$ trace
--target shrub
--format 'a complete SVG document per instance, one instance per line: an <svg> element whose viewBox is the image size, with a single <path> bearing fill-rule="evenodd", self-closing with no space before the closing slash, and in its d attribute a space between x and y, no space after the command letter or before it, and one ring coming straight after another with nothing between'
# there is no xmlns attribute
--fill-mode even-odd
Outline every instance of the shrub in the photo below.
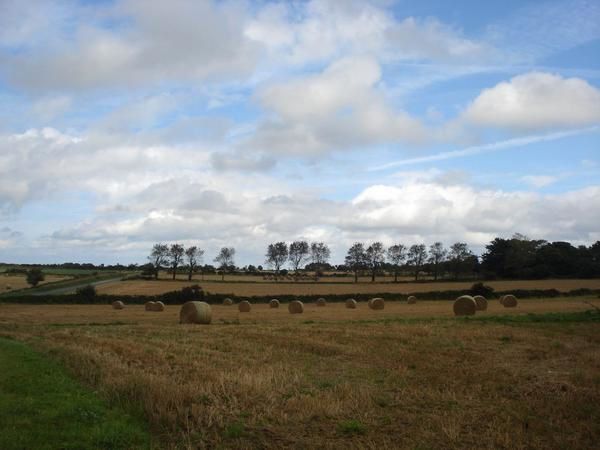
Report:
<svg viewBox="0 0 600 450"><path fill-rule="evenodd" d="M76 290L76 295L80 296L84 298L89 299L95 297L97 294L95 287L92 285L87 285L82 287L81 287Z"/></svg>
<svg viewBox="0 0 600 450"><path fill-rule="evenodd" d="M33 268L28 271L27 270L26 277L27 283L34 287L38 285L40 281L44 281L45 278L43 272L38 268Z"/></svg>
<svg viewBox="0 0 600 450"><path fill-rule="evenodd" d="M487 298L488 297L492 297L494 294L494 290L495 289L490 286L486 285L481 282L478 282L473 284L470 290L471 295L474 296L479 295Z"/></svg>

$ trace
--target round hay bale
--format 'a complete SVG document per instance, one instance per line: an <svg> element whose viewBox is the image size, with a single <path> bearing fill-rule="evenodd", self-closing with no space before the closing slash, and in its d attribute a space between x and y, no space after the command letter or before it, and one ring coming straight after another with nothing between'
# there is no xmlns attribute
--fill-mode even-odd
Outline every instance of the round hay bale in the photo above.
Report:
<svg viewBox="0 0 600 450"><path fill-rule="evenodd" d="M223 305L228 306L230 306L234 304L233 300L230 298L225 298L223 301Z"/></svg>
<svg viewBox="0 0 600 450"><path fill-rule="evenodd" d="M417 302L417 298L414 296L409 296L407 300L408 304L416 304Z"/></svg>
<svg viewBox="0 0 600 450"><path fill-rule="evenodd" d="M251 310L251 303L245 300L243 301L241 301L238 305L239 312L250 312Z"/></svg>
<svg viewBox="0 0 600 450"><path fill-rule="evenodd" d="M347 309L356 309L357 307L357 301L351 298L349 299L347 299L345 303Z"/></svg>
<svg viewBox="0 0 600 450"><path fill-rule="evenodd" d="M373 298L369 300L368 304L370 309L377 310L383 310L385 305L384 299L382 298Z"/></svg>
<svg viewBox="0 0 600 450"><path fill-rule="evenodd" d="M508 308L512 307L516 307L518 303L517 299L514 295L510 294L503 296L502 303L504 307Z"/></svg>
<svg viewBox="0 0 600 450"><path fill-rule="evenodd" d="M475 300L472 296L464 295L459 297L455 301L453 306L454 314L457 316L475 315L477 308L477 304Z"/></svg>
<svg viewBox="0 0 600 450"><path fill-rule="evenodd" d="M506 296L502 295L499 299L499 303L503 305L504 297Z"/></svg>
<svg viewBox="0 0 600 450"><path fill-rule="evenodd" d="M112 304L112 308L115 309L119 310L124 309L124 305L125 306L123 302L119 300L120 301L114 301Z"/></svg>
<svg viewBox="0 0 600 450"><path fill-rule="evenodd" d="M279 308L280 304L279 300L277 299L271 299L269 303L269 307L272 308Z"/></svg>
<svg viewBox="0 0 600 450"><path fill-rule="evenodd" d="M288 306L288 311L292 314L300 314L304 312L304 306L302 302L297 300L290 302Z"/></svg>
<svg viewBox="0 0 600 450"><path fill-rule="evenodd" d="M318 298L316 302L316 305L320 307L322 307L326 306L326 299L324 298Z"/></svg>
<svg viewBox="0 0 600 450"><path fill-rule="evenodd" d="M477 295L473 297L476 303L477 311L483 311L487 310L488 304L487 300L484 296L478 295Z"/></svg>
<svg viewBox="0 0 600 450"><path fill-rule="evenodd" d="M210 324L212 319L212 312L211 307L208 303L199 301L189 301L182 305L180 312L180 324L186 324L190 323L195 324Z"/></svg>
<svg viewBox="0 0 600 450"><path fill-rule="evenodd" d="M155 302L153 311L158 312L163 312L165 308L165 306L163 302L162 301L158 301L156 302Z"/></svg>
<svg viewBox="0 0 600 450"><path fill-rule="evenodd" d="M152 301L149 301L145 303L145 311L153 311L156 302Z"/></svg>

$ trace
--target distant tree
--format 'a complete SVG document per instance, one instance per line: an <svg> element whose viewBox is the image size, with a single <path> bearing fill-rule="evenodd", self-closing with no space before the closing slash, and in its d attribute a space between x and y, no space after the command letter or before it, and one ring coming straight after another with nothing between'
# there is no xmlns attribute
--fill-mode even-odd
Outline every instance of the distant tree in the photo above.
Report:
<svg viewBox="0 0 600 450"><path fill-rule="evenodd" d="M407 258L408 260L408 264L412 267L414 272L415 280L416 281L418 280L418 276L427 258L427 252L425 244L415 244L410 247Z"/></svg>
<svg viewBox="0 0 600 450"><path fill-rule="evenodd" d="M32 287L36 287L41 281L44 281L45 277L41 269L39 268L30 268L26 273L26 279L27 283L31 285Z"/></svg>
<svg viewBox="0 0 600 450"><path fill-rule="evenodd" d="M310 249L309 244L305 241L295 241L290 244L289 249L289 259L293 269L297 273L301 265L310 259Z"/></svg>
<svg viewBox="0 0 600 450"><path fill-rule="evenodd" d="M322 267L328 263L330 256L330 249L325 243L321 242L313 242L310 249L312 262L316 267L318 267L317 271L322 269Z"/></svg>
<svg viewBox="0 0 600 450"><path fill-rule="evenodd" d="M385 259L385 252L383 244L380 242L375 242L368 247L365 252L366 262L367 265L371 271L371 281L374 282L375 280L376 273L380 266L384 263Z"/></svg>
<svg viewBox="0 0 600 450"><path fill-rule="evenodd" d="M345 258L345 264L350 270L354 272L355 283L358 281L358 275L360 270L364 269L366 262L366 256L365 251L364 244L359 242L355 242L349 249Z"/></svg>
<svg viewBox="0 0 600 450"><path fill-rule="evenodd" d="M274 268L276 273L278 274L282 265L287 261L288 257L288 248L286 242L278 242L274 244L269 244L266 255L266 263Z"/></svg>
<svg viewBox="0 0 600 450"><path fill-rule="evenodd" d="M448 253L441 242L436 242L430 246L429 253L429 263L430 263L434 273L434 280L437 281L440 269L442 266L442 264L445 260Z"/></svg>
<svg viewBox="0 0 600 450"><path fill-rule="evenodd" d="M76 289L76 294L81 297L88 299L90 299L96 296L97 294L95 287L92 285L87 285Z"/></svg>
<svg viewBox="0 0 600 450"><path fill-rule="evenodd" d="M218 255L214 258L214 262L218 263L221 271L222 276L222 280L224 280L225 271L230 270L231 267L234 266L235 249L232 247L222 247Z"/></svg>
<svg viewBox="0 0 600 450"><path fill-rule="evenodd" d="M187 261L188 267L188 280L191 281L192 279L193 273L198 266L201 262L205 251L201 249L196 246L190 246L185 251L185 256Z"/></svg>
<svg viewBox="0 0 600 450"><path fill-rule="evenodd" d="M185 250L183 246L179 244L172 244L169 250L169 254L168 254L173 276L172 277L175 281L178 266L180 265L184 258L185 254Z"/></svg>
<svg viewBox="0 0 600 450"><path fill-rule="evenodd" d="M398 278L397 280L400 265L405 261L406 257L406 247L401 244L395 244L388 248L387 252L387 256L388 260L393 267L394 271L394 282L398 282Z"/></svg>
<svg viewBox="0 0 600 450"><path fill-rule="evenodd" d="M158 243L153 246L150 256L148 258L154 268L154 275L155 279L158 279L159 272L162 267L166 262L169 256L169 248L167 244Z"/></svg>
<svg viewBox="0 0 600 450"><path fill-rule="evenodd" d="M473 258L476 258L469 249L467 243L458 242L451 245L448 257L451 269L454 274L455 279L458 279L461 273L465 273L473 269Z"/></svg>

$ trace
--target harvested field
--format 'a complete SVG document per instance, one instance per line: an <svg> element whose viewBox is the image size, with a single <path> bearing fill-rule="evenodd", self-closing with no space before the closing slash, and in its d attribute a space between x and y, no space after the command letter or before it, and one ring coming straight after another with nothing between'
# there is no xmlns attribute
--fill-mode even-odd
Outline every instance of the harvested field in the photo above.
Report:
<svg viewBox="0 0 600 450"><path fill-rule="evenodd" d="M596 298L522 300L516 309L506 309L496 301L490 301L489 309L468 320L452 318L452 301L420 302L414 305L387 301L385 311L372 311L361 301L356 310L346 309L344 303L333 303L324 308L307 303L304 314L290 315L286 308L273 309L267 304L254 304L251 312L241 314L234 308L214 304L211 326L179 325L179 306L167 306L163 314L146 314L143 305L133 305L119 312L106 306L0 305L0 335L21 339L58 357L75 375L95 388L104 398L126 408L142 408L156 440L165 448L287 448L592 448L600 437L600 324L581 312L592 308L583 301L600 303ZM556 315L538 321L523 313L554 311ZM510 317L522 319L504 323Z"/></svg>
<svg viewBox="0 0 600 450"><path fill-rule="evenodd" d="M0 277L0 293L8 292L12 290L22 289L30 287L27 282L25 275L1 274ZM43 285L48 283L60 281L64 281L72 278L74 278L70 276L58 275L51 275L45 274L45 280L39 283L39 285ZM9 286L12 288L10 289L6 288Z"/></svg>
<svg viewBox="0 0 600 450"><path fill-rule="evenodd" d="M98 292L103 294L126 295L155 295L179 289L195 284L200 284L206 292L236 296L270 296L293 295L320 295L337 294L344 295L378 293L386 292L403 294L423 292L468 289L472 286L473 282L430 282L416 283L412 282L400 283L326 283L322 282L310 283L298 283L288 282L282 283L268 282L254 283L205 281L195 280L191 282L178 280L174 281L160 280L156 281L130 280L97 287ZM567 280L486 281L485 284L491 286L497 291L502 291L516 289L555 289L566 292L574 289L583 288L600 289L600 279L588 279L584 280L570 279Z"/></svg>

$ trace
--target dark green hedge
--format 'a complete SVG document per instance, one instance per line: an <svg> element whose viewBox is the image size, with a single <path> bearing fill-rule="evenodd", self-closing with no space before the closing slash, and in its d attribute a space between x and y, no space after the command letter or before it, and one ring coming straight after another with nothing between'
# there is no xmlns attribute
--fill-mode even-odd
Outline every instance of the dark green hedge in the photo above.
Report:
<svg viewBox="0 0 600 450"><path fill-rule="evenodd" d="M474 293L469 289L424 292L409 294L379 293L373 294L291 296L293 295L243 297L223 294L212 294L203 292L198 285L189 287L155 296L98 295L89 297L76 294L67 295L27 296L3 297L1 301L7 303L40 304L109 304L117 300L121 300L127 304L143 304L150 300L163 302L168 305L181 304L190 300L202 300L212 304L221 304L225 298L231 298L236 302L247 300L253 303L266 303L273 298L277 298L280 302L288 302L294 300L298 300L308 303L314 302L319 298L324 298L329 302L342 302L349 298L353 298L358 301L365 301L374 297L380 297L388 301L405 301L409 295L414 295L420 300L453 300L461 295ZM600 295L600 289L588 289L584 288L565 292L561 292L555 289L539 290L524 290L520 289L495 292L487 297L491 299L498 298L502 295L512 294L519 298L548 298L593 295Z"/></svg>

